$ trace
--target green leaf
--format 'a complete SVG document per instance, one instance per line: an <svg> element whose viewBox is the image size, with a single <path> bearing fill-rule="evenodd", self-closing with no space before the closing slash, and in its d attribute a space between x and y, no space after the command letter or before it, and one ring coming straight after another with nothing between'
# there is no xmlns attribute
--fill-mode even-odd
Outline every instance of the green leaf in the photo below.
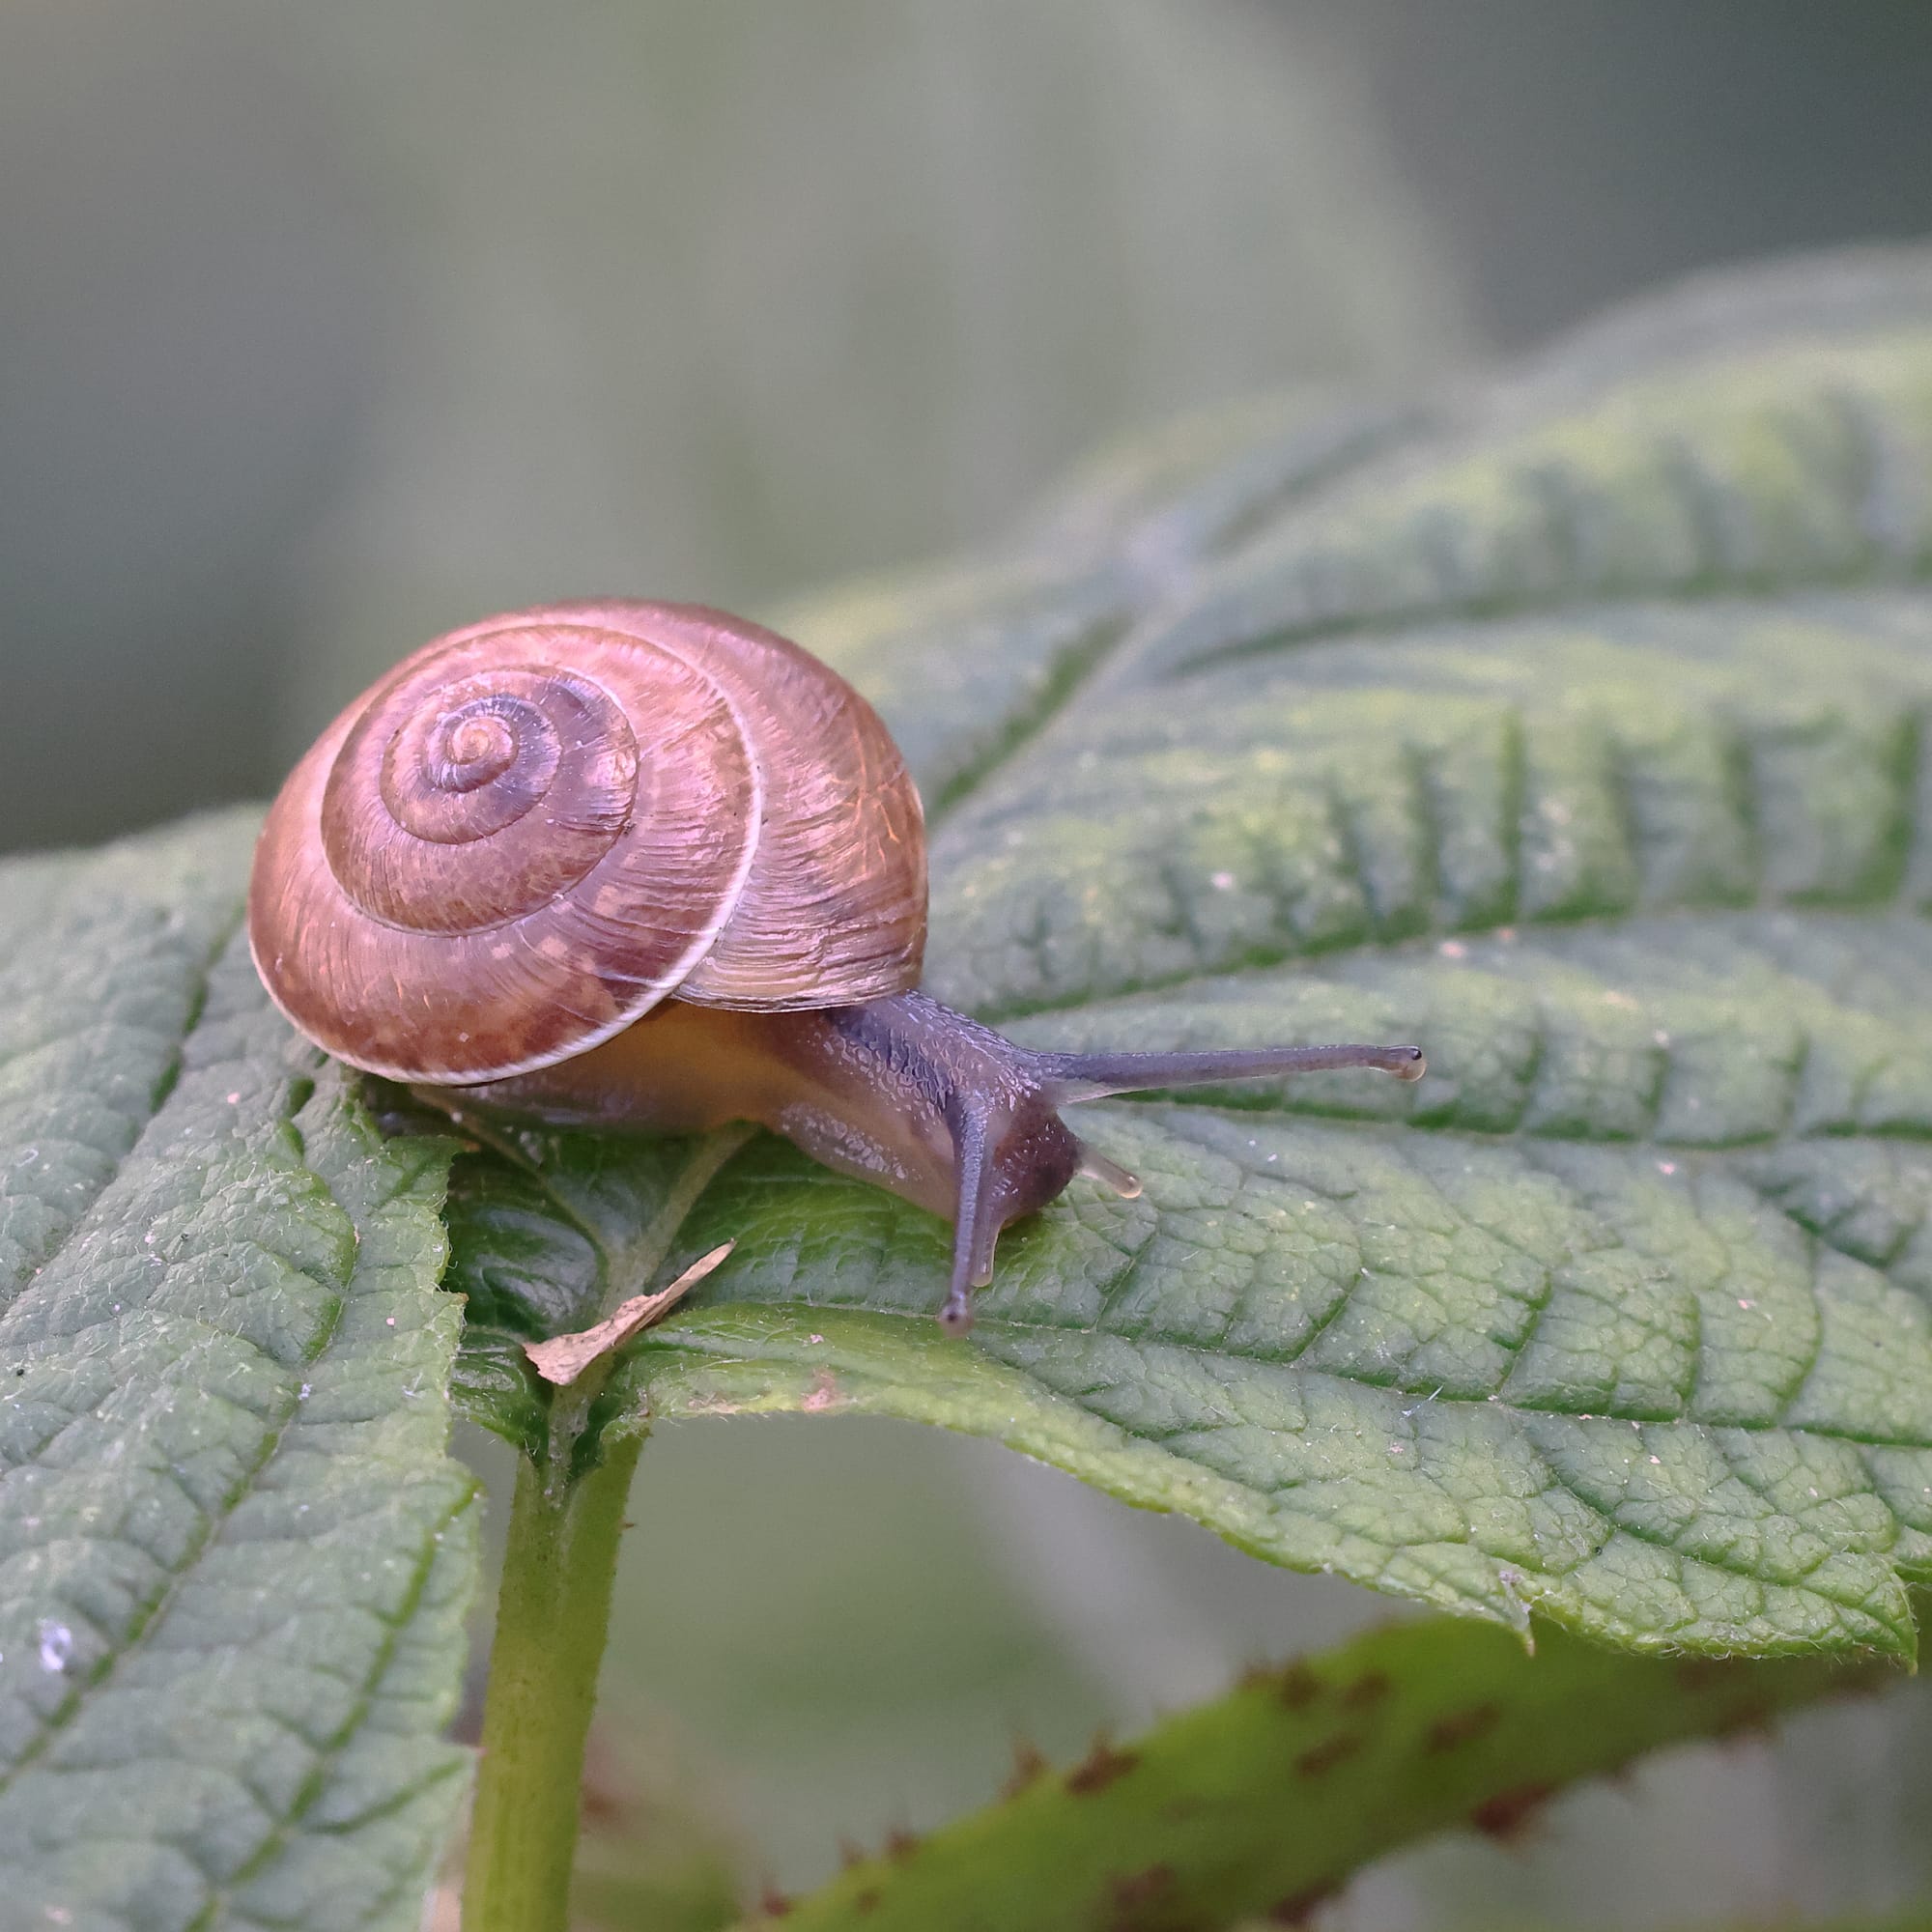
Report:
<svg viewBox="0 0 1932 1932"><path fill-rule="evenodd" d="M1082 1763L1058 1772L1025 1762L1003 1801L848 1867L776 1921L796 1932L1151 1932L1266 1917L1269 1923L1299 1924L1370 1861L1447 1829L1472 1829L1506 1841L1562 1788L1682 1741L1765 1730L1779 1714L1829 1695L1878 1687L1891 1671L1813 1658L1763 1662L1631 1659L1540 1629L1535 1656L1500 1631L1440 1619L1379 1630L1321 1655L1251 1675L1238 1690L1118 1747L1101 1740Z"/></svg>
<svg viewBox="0 0 1932 1932"><path fill-rule="evenodd" d="M446 1144L424 1138L384 1144L340 1073L293 1037L264 998L236 927L252 822L228 816L78 858L32 859L0 867L0 1863L14 1922L80 1925L411 1927L463 1785L464 1755L439 1737L453 1709L476 1562L469 1479L444 1454L457 1305L438 1293Z"/></svg>
<svg viewBox="0 0 1932 1932"><path fill-rule="evenodd" d="M931 990L1036 1043L1212 1046L1321 1037L1416 1039L1432 1063L1418 1089L1350 1073L1082 1109L1082 1130L1148 1183L1132 1203L1080 1182L1032 1225L1009 1232L969 1344L937 1334L947 1233L935 1219L760 1140L737 1154L675 1230L667 1268L728 1237L734 1257L619 1366L605 1402L616 1421L781 1408L892 1412L997 1437L1142 1505L1182 1511L1266 1558L1521 1627L1530 1613L1641 1650L1912 1649L1906 1580L1932 1572L1932 263L1875 253L1693 287L1438 406L1316 419L1291 406L1193 455L1167 450L1090 485L1023 554L971 576L794 612L798 633L877 693L933 805ZM455 1280L479 1294L467 1373L485 1420L528 1442L543 1420L509 1344L600 1301L679 1185L683 1149L526 1135L458 1165Z"/></svg>

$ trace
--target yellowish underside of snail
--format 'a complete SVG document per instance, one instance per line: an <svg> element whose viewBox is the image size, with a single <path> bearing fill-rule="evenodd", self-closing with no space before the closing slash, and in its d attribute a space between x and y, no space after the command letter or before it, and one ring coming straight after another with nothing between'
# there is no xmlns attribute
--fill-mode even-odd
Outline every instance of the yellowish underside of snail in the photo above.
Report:
<svg viewBox="0 0 1932 1932"><path fill-rule="evenodd" d="M349 1064L406 1082L447 1106L626 1129L684 1132L740 1120L767 1125L826 1165L884 1186L954 1222L954 1261L941 1323L963 1332L1004 1226L1045 1206L1082 1171L1129 1195L1138 1183L1066 1128L1060 1107L1109 1094L1358 1065L1417 1079L1423 1055L1409 1046L1280 1047L1230 1052L1073 1055L1028 1050L918 992L925 924L924 841L917 793L877 714L837 674L776 634L697 607L611 602L554 606L488 620L427 645L348 708L298 765L273 806L259 842L249 899L250 945L268 990L300 1031Z"/></svg>

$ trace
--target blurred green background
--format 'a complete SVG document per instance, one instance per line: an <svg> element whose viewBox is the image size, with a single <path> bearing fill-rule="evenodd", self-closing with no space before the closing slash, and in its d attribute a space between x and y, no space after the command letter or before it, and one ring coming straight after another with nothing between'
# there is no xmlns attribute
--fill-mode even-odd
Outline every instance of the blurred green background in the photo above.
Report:
<svg viewBox="0 0 1932 1932"><path fill-rule="evenodd" d="M1133 427L1268 388L1406 389L1533 339L1655 279L1737 255L1932 230L1932 12L1909 3L1545 0L10 0L0 35L0 849L99 838L206 803L265 794L331 710L407 648L477 614L548 597L620 590L767 611L813 583L996 543L1069 463ZM672 1886L720 1848L754 1880L806 1884L834 1862L840 1833L869 1843L989 1796L1018 1735L1059 1752L1219 1689L1244 1661L1326 1641L1388 1610L1358 1591L1268 1571L1185 1525L1137 1517L1004 1452L875 1422L804 1419L663 1430L642 1464L594 1767L592 1874L648 1865ZM1692 1752L1564 1802L1526 1850L1442 1846L1374 1872L1323 1922L1386 1932L1511 1921L1631 1927L1895 1900L1932 1879L1920 1814L1932 1766L1924 1698L1805 1718L1778 1743ZM501 1493L501 1460L469 1443Z"/></svg>

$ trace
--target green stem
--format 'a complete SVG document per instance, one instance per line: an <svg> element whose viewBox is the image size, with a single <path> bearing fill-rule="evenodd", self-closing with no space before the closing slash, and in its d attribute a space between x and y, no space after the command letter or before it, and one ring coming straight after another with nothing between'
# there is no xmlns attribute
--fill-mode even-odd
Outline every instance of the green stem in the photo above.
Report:
<svg viewBox="0 0 1932 1932"><path fill-rule="evenodd" d="M1761 1731L1788 1709L1897 1680L1896 1667L1869 1658L1818 1656L1759 1662L1638 1658L1603 1650L1544 1625L1531 1657L1514 1634L1487 1624L1442 1618L1377 1631L1327 1653L1257 1676L1228 1696L1172 1719L1120 1747L1099 1743L1082 1765L1057 1773L1031 1759L1009 1798L917 1840L901 1834L880 1858L857 1861L782 1916L783 1932L1159 1932L1179 1926L1224 1926L1253 1917L1297 1925L1365 1864L1436 1832L1462 1827L1508 1841L1556 1791L1675 1743Z"/></svg>
<svg viewBox="0 0 1932 1932"><path fill-rule="evenodd" d="M646 1430L636 1420L592 1433L593 1411L613 1365L608 1355L553 1396L544 1450L536 1460L519 1459L497 1608L463 1896L462 1932L564 1932L580 1817L582 1760L604 1649L626 1498ZM735 1122L699 1138L651 1220L636 1240L617 1250L603 1249L602 1317L651 1284L701 1191L755 1130Z"/></svg>
<svg viewBox="0 0 1932 1932"><path fill-rule="evenodd" d="M574 1481L567 1466L572 1445L556 1444L543 1466L520 1458L497 1610L463 1900L462 1932L564 1932L579 1819L582 1758L604 1647L623 1511L642 1437L606 1442L603 1461Z"/></svg>

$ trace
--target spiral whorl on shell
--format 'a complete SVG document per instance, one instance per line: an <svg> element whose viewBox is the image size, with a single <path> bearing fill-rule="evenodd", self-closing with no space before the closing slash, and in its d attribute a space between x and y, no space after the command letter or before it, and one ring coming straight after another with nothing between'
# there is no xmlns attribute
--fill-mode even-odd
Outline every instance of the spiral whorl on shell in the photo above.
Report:
<svg viewBox="0 0 1932 1932"><path fill-rule="evenodd" d="M605 1040L671 994L700 1004L768 1009L848 1005L909 989L919 979L925 920L925 865L919 800L895 745L871 708L828 668L775 634L697 607L603 602L549 607L490 619L426 645L350 706L297 767L272 807L258 845L249 896L250 945L269 992L299 1030L345 1062L396 1078L442 1084L499 1078L553 1064Z"/></svg>

